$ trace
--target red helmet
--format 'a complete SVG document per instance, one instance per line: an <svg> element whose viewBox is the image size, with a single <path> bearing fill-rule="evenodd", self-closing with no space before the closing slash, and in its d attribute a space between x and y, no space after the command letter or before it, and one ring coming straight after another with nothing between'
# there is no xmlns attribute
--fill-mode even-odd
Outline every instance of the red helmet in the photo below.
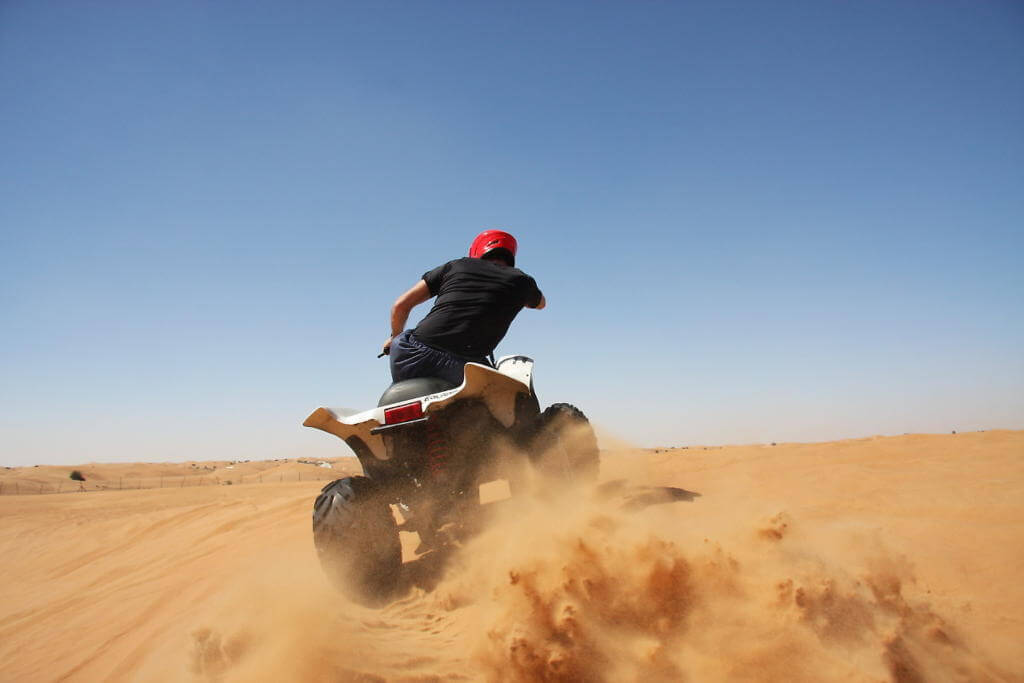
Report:
<svg viewBox="0 0 1024 683"><path fill-rule="evenodd" d="M509 233L498 230L487 230L482 232L473 240L468 255L473 258L482 258L495 250L500 249L507 252L509 263L514 266L517 247L516 239Z"/></svg>

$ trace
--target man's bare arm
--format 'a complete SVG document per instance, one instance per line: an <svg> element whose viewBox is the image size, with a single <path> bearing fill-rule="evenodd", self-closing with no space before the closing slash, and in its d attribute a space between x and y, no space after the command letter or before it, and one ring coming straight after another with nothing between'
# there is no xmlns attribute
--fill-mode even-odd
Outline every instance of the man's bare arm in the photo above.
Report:
<svg viewBox="0 0 1024 683"><path fill-rule="evenodd" d="M425 281L421 279L412 287L400 296L394 303L391 309L390 319L391 327L391 335L383 346L384 353L389 353L392 341L402 332L412 309L432 297Z"/></svg>

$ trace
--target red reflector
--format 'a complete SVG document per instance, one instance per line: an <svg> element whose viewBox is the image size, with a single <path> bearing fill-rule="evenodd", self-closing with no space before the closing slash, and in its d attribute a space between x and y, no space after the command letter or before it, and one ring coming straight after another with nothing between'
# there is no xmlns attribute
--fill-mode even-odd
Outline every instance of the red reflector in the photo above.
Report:
<svg viewBox="0 0 1024 683"><path fill-rule="evenodd" d="M423 414L420 402L419 401L408 404L385 410L385 424L394 424L422 418Z"/></svg>

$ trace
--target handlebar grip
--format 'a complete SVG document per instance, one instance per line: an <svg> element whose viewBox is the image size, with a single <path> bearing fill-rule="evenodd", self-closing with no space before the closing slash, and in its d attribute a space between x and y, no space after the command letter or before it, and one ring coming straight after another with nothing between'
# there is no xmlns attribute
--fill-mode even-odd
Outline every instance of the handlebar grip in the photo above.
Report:
<svg viewBox="0 0 1024 683"><path fill-rule="evenodd" d="M386 356L384 355L389 355L387 351L383 351L376 357L379 358Z"/></svg>

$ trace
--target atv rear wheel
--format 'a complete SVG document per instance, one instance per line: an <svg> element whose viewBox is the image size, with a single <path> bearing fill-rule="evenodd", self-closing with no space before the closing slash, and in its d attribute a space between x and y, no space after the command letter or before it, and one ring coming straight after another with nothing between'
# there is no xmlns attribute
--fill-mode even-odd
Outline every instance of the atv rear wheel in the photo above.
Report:
<svg viewBox="0 0 1024 683"><path fill-rule="evenodd" d="M599 477L599 450L593 428L581 410L567 403L556 403L548 407L538 418L538 428L531 450L531 460L538 471L547 478L565 482L592 483Z"/></svg>
<svg viewBox="0 0 1024 683"><path fill-rule="evenodd" d="M314 541L322 567L332 584L355 601L371 606L380 605L393 595L399 582L402 562L398 529L386 499L376 482L366 477L355 476L335 480L324 487L314 503L313 516Z"/></svg>

